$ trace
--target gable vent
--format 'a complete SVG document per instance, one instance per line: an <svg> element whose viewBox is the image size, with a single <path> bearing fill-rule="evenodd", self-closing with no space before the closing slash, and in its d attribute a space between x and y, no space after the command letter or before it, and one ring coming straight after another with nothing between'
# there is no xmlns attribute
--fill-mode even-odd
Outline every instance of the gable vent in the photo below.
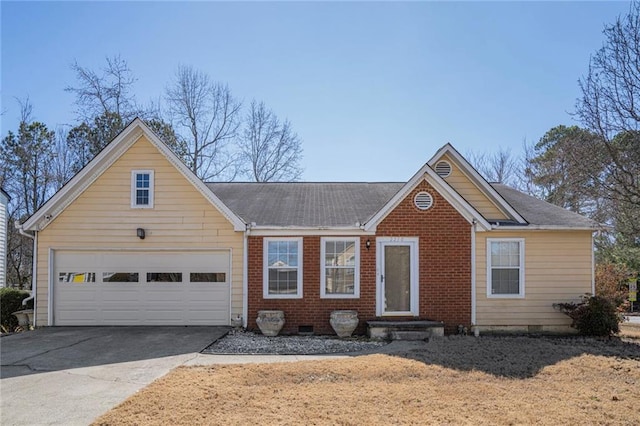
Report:
<svg viewBox="0 0 640 426"><path fill-rule="evenodd" d="M419 192L415 195L414 199L414 203L417 208L421 210L426 210L432 207L433 203L433 199L431 195L427 192Z"/></svg>
<svg viewBox="0 0 640 426"><path fill-rule="evenodd" d="M435 169L436 172L439 176L444 178L449 176L451 173L451 165L446 161L441 161L436 164Z"/></svg>

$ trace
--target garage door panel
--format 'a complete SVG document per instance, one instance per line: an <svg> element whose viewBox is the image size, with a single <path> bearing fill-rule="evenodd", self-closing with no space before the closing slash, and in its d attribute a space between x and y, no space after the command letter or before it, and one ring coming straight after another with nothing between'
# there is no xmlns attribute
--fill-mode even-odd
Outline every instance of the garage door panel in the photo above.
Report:
<svg viewBox="0 0 640 426"><path fill-rule="evenodd" d="M228 325L230 320L229 251L193 252L127 252L113 251L105 252L55 251L54 256L53 309L55 325ZM212 280L225 282L191 282L191 276L195 281ZM166 282L178 279L182 281Z"/></svg>

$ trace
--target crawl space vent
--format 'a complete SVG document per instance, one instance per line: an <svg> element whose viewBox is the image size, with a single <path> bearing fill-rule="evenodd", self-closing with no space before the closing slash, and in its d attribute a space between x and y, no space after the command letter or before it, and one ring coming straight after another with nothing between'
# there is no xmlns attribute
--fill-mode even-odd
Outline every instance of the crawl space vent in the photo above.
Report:
<svg viewBox="0 0 640 426"><path fill-rule="evenodd" d="M451 165L446 161L441 161L436 164L435 169L436 172L439 176L444 178L449 176L451 172Z"/></svg>
<svg viewBox="0 0 640 426"><path fill-rule="evenodd" d="M426 210L430 208L433 204L433 199L431 195L427 192L420 192L415 195L414 199L414 203L417 208L421 210Z"/></svg>

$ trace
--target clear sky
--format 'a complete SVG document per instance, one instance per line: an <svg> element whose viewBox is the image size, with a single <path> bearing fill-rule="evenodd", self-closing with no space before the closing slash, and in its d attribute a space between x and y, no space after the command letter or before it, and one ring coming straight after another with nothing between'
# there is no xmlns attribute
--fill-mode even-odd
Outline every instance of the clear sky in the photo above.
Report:
<svg viewBox="0 0 640 426"><path fill-rule="evenodd" d="M282 118L288 118L304 143L304 181L406 181L447 141L462 151L493 151L507 146L518 152L524 140L536 141L554 125L575 123L570 114L579 93L578 78L587 72L589 57L603 44L602 28L629 10L629 2L410 2L406 3L210 2L1 2L1 65L2 135L18 126L18 108L14 98L29 97L34 107L34 117L50 126L74 123L73 97L63 89L76 81L69 65L76 59L80 65L96 69L104 65L106 56L122 55L138 79L134 90L139 102L158 101L178 64L192 65L219 81L228 83L234 94L248 103L253 98L263 101Z"/></svg>

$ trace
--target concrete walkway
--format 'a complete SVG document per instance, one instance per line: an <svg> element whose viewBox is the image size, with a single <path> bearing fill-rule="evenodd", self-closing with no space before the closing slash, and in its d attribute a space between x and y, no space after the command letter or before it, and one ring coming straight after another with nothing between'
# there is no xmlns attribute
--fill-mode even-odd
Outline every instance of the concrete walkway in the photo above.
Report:
<svg viewBox="0 0 640 426"><path fill-rule="evenodd" d="M134 393L178 366L188 364L199 357L199 352L227 332L227 327L63 327L44 329L2 337L0 341L0 425L86 425Z"/></svg>

